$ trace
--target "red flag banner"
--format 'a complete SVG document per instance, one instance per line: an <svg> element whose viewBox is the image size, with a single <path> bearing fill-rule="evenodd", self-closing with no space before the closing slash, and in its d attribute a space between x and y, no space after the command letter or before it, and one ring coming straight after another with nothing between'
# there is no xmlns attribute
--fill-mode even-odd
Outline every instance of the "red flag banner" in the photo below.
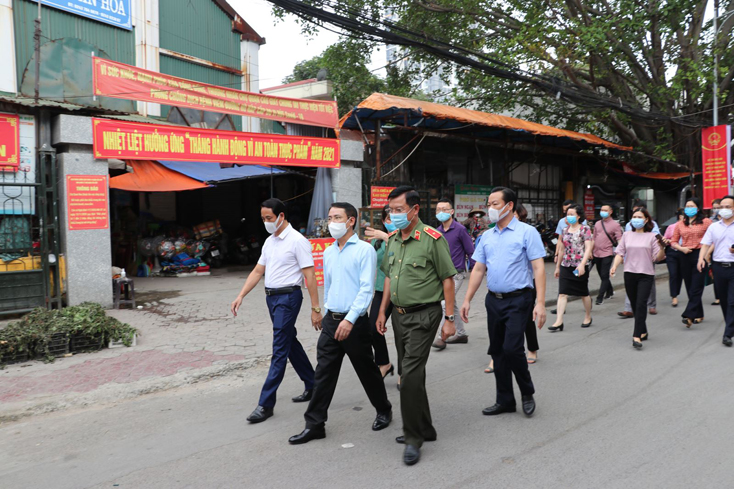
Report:
<svg viewBox="0 0 734 489"><path fill-rule="evenodd" d="M197 161L243 164L340 168L340 143L338 139L304 137L203 129L188 127L127 122L93 118L93 144L95 158L105 159L110 158L136 160Z"/></svg>
<svg viewBox="0 0 734 489"><path fill-rule="evenodd" d="M382 208L388 204L388 196L396 187L390 187L372 186L371 189L371 208Z"/></svg>
<svg viewBox="0 0 734 489"><path fill-rule="evenodd" d="M109 214L108 187L107 176L87 175L67 175L67 214L69 230L109 229Z"/></svg>
<svg viewBox="0 0 734 489"><path fill-rule="evenodd" d="M20 163L20 139L19 134L20 119L18 115L0 113L0 171L17 171Z"/></svg>
<svg viewBox="0 0 734 489"><path fill-rule="evenodd" d="M332 128L336 128L338 124L337 104L333 101L294 99L266 95L201 83L160 73L105 59L93 57L93 86L95 95L123 99L156 103L180 107L186 107L216 112Z"/></svg>
<svg viewBox="0 0 734 489"><path fill-rule="evenodd" d="M731 168L731 125L720 125L702 129L702 143L704 202L704 208L711 209L712 201L730 193L732 175Z"/></svg>
<svg viewBox="0 0 734 489"><path fill-rule="evenodd" d="M314 260L315 274L318 286L324 286L324 268L323 255L325 250L335 242L335 238L316 238L314 239L309 239L312 249L312 255Z"/></svg>

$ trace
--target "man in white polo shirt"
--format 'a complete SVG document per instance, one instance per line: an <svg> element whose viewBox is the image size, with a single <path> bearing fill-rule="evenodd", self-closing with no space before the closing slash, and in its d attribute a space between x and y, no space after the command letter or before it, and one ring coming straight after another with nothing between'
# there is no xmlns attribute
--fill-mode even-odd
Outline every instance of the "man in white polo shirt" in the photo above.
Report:
<svg viewBox="0 0 734 489"><path fill-rule="evenodd" d="M273 351L269 373L262 390L258 406L247 419L250 423L259 423L271 417L276 400L276 392L284 376L288 359L305 385L304 394L293 398L293 402L306 402L311 399L314 382L314 370L302 346L298 340L295 325L303 299L301 287L305 276L312 307L311 321L314 328L320 331L322 318L310 242L290 226L287 220L285 205L279 199L271 198L261 203L261 216L267 230L271 235L264 244L258 263L247 279L239 295L231 305L231 311L236 316L243 300L264 274L265 282L266 300L273 325Z"/></svg>

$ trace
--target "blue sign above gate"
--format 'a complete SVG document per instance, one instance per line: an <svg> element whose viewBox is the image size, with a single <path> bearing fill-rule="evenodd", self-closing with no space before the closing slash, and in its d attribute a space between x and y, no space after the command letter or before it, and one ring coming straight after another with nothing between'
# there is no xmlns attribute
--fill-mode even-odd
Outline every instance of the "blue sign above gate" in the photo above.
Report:
<svg viewBox="0 0 734 489"><path fill-rule="evenodd" d="M130 30L132 29L131 0L41 0L42 5L51 7L118 27Z"/></svg>

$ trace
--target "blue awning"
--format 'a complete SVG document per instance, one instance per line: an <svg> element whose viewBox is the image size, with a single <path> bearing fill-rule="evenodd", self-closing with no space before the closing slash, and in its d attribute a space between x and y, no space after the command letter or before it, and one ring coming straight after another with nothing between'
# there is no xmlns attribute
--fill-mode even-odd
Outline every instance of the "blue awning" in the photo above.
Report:
<svg viewBox="0 0 734 489"><path fill-rule="evenodd" d="M209 183L213 183L252 178L270 176L272 171L273 175L289 173L283 170L268 167L255 165L249 165L235 166L227 168L221 168L220 163L212 162L190 162L168 161L157 161L162 165L169 169L180 173L199 181Z"/></svg>

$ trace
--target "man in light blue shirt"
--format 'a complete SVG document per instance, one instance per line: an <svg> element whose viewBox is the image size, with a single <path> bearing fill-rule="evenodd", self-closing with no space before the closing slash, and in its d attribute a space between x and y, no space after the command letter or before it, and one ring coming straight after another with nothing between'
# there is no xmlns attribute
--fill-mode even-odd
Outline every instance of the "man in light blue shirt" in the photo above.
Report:
<svg viewBox="0 0 734 489"><path fill-rule="evenodd" d="M378 431L388 427L392 419L392 407L387 397L382 375L372 356L371 329L367 314L374 292L376 263L376 252L370 244L360 240L354 231L358 218L357 210L351 204L336 202L330 208L328 217L330 233L337 241L324 251L324 303L325 315L322 322L322 329L317 345L317 363L313 396L305 413L306 427L303 432L290 438L289 444L303 444L315 439L325 438L325 426L328 409L335 391L344 355L348 356L377 414L372 429Z"/></svg>
<svg viewBox="0 0 734 489"><path fill-rule="evenodd" d="M539 234L533 227L519 221L514 215L517 199L516 193L508 188L498 186L488 198L488 219L498 225L485 232L472 257L476 264L471 274L467 293L461 309L461 317L464 322L468 322L470 302L480 286L485 273L488 292L485 302L490 342L489 352L494 362L496 385L496 404L483 410L484 415L496 415L516 410L512 379L514 375L522 396L523 412L529 417L535 412L534 387L529 371L524 348L524 339L526 327L531 317L541 329L546 320L545 301L546 280L544 260L546 252Z"/></svg>

